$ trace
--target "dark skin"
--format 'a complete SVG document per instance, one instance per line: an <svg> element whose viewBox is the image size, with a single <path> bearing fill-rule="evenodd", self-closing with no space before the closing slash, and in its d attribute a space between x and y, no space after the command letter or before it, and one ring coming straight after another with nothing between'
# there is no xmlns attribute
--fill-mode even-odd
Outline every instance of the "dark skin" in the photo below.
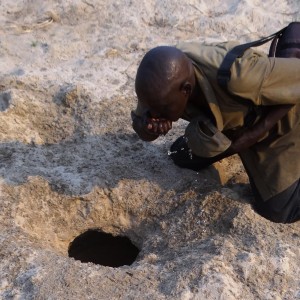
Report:
<svg viewBox="0 0 300 300"><path fill-rule="evenodd" d="M141 139L145 141L153 141L161 135L165 135L172 127L172 122L176 121L182 116L187 103L191 102L201 107L207 104L198 99L204 99L200 88L196 84L195 76L192 64L186 56L187 61L182 60L182 72L180 78L175 79L169 90L164 94L153 96L140 93L139 100L145 109L144 115L139 117L132 113L133 127ZM271 106L265 116L263 117L253 126L244 131L237 137L232 138L232 143L229 149L223 153L214 158L216 162L224 158L240 152L252 146L264 136L281 119L282 119L294 105L278 105L276 106Z"/></svg>
<svg viewBox="0 0 300 300"><path fill-rule="evenodd" d="M281 119L286 115L293 106L294 105L278 105L269 107L268 113L262 118L253 126L245 131L238 137L234 140L231 146L233 154L238 153L250 147L263 137L266 133L270 131L273 126Z"/></svg>
<svg viewBox="0 0 300 300"><path fill-rule="evenodd" d="M168 90L155 95L151 95L143 90L139 92L139 102L142 104L145 111L143 115L140 117L132 113L133 127L141 139L145 141L152 141L161 135L165 135L172 127L172 123L178 120L182 115L185 109L187 102L197 98L196 79L191 61L184 56L179 62L180 76L175 76L171 83L169 85Z"/></svg>

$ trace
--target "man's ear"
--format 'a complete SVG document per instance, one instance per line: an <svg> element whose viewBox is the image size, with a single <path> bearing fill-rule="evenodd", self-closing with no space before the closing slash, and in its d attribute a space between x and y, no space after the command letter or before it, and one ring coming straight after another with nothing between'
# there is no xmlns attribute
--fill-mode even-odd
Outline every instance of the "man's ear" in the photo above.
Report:
<svg viewBox="0 0 300 300"><path fill-rule="evenodd" d="M184 82L181 87L181 92L185 94L183 95L189 96L191 95L193 87L191 83L189 82Z"/></svg>

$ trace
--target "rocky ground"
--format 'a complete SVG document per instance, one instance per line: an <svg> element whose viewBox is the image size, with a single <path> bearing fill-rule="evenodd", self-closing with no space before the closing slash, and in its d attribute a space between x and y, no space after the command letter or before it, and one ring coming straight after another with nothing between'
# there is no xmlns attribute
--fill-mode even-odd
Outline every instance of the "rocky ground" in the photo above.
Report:
<svg viewBox="0 0 300 300"><path fill-rule="evenodd" d="M183 120L175 124L171 133L152 143L146 143L139 140L131 128L130 112L135 106L134 79L137 66L145 51L157 45L173 45L180 40L223 41L229 39L251 40L274 32L292 21L300 18L298 0L266 1L247 0L225 1L192 1L136 0L112 1L80 0L72 1L2 0L0 4L2 12L0 18L0 138L1 209L0 218L0 299L269 299L300 299L300 272L298 266L300 255L300 233L298 223L287 225L274 224L257 215L251 207L252 196L247 177L238 157L232 157L199 173L175 167L168 157L168 149L174 139L183 133L186 124ZM133 265L114 268L83 262L68 257L69 244L78 236L89 229L95 229L116 235L128 236L141 251Z"/></svg>

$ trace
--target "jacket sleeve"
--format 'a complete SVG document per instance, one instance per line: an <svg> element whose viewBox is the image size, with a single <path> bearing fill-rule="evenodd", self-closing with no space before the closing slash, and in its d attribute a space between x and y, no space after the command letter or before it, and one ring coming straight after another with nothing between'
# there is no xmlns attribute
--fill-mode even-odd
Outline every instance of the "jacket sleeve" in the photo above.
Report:
<svg viewBox="0 0 300 300"><path fill-rule="evenodd" d="M300 59L296 58L269 58L266 54L250 49L249 48L241 58L236 59L231 69L231 78L228 84L228 89L230 93L252 101L256 105L261 105L265 106L270 105L293 104L300 103Z"/></svg>

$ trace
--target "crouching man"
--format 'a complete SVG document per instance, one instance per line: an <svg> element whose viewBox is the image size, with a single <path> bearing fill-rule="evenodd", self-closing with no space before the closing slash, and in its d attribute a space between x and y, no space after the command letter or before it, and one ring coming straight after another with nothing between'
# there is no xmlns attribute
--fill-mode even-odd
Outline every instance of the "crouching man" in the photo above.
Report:
<svg viewBox="0 0 300 300"><path fill-rule="evenodd" d="M137 108L131 113L133 128L142 140L153 141L161 135L165 135L172 127L172 123L182 118L190 122L183 137L179 137L171 147L171 157L177 166L198 170L206 167L226 157L238 153L248 174L255 199L254 209L261 215L274 222L291 223L300 219L300 77L300 60L296 58L270 58L265 54L252 49L245 51L244 55L236 59L231 68L231 76L227 89L220 87L217 81L217 72L225 56L236 44L232 42L208 45L192 42L186 42L173 47L165 46L157 47L146 53L139 66L136 77L135 86L138 99Z"/></svg>

